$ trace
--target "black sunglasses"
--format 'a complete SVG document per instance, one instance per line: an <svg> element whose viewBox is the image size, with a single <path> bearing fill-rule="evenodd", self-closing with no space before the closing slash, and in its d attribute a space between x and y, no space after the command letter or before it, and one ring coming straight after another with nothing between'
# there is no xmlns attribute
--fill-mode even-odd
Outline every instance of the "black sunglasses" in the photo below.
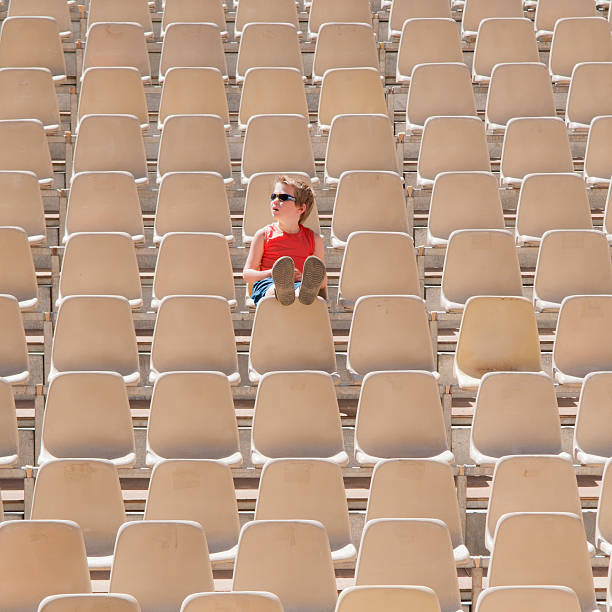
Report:
<svg viewBox="0 0 612 612"><path fill-rule="evenodd" d="M278 194L274 193L272 193L269 200L273 201L278 198L280 201L284 202L290 200L295 202L296 201L295 197L288 194L282 193Z"/></svg>

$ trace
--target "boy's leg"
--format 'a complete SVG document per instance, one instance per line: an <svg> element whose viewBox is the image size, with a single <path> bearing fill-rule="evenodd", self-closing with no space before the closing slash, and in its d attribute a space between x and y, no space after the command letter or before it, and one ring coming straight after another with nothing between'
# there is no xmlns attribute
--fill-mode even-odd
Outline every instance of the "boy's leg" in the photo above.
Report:
<svg viewBox="0 0 612 612"><path fill-rule="evenodd" d="M305 260L302 276L302 283L299 289L299 293L298 298L301 303L307 305L312 304L317 296L322 283L325 277L325 265L317 256L310 256Z"/></svg>
<svg viewBox="0 0 612 612"><path fill-rule="evenodd" d="M291 257L285 256L278 259L274 264L272 270L272 276L274 283L276 299L283 305L291 305L295 300L294 277L294 263Z"/></svg>

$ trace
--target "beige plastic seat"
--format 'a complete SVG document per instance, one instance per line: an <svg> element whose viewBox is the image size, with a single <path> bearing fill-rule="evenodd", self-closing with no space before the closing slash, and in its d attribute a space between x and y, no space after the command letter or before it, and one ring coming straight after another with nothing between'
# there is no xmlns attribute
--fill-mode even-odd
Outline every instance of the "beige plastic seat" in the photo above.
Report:
<svg viewBox="0 0 612 612"><path fill-rule="evenodd" d="M100 23L106 23L129 22L136 23L142 26L144 30L146 38L153 38L153 29L151 15L147 0L130 0L128 3L123 0L90 0L89 5L87 25L87 31L93 24Z"/></svg>
<svg viewBox="0 0 612 612"><path fill-rule="evenodd" d="M489 586L527 585L556 585L569 587L576 593L582 612L593 612L597 610L590 559L585 539L584 527L581 518L573 514L561 512L523 512L506 514L498 522L489 569Z"/></svg>
<svg viewBox="0 0 612 612"><path fill-rule="evenodd" d="M453 549L454 561L460 566L469 563L470 555L463 538L457 497L452 467L434 460L422 459L390 459L381 461L375 466L372 478L366 516L366 524L373 519L408 518L424 518L437 519L443 522L449 530Z"/></svg>
<svg viewBox="0 0 612 612"><path fill-rule="evenodd" d="M315 520L321 522L326 529L330 543L332 560L335 564L355 560L357 552L351 541L351 534L347 501L341 467L326 459L288 459L271 459L264 465L260 481L254 520Z"/></svg>
<svg viewBox="0 0 612 612"><path fill-rule="evenodd" d="M477 601L476 612L509 612L519 609L536 609L542 612L580 612L580 604L576 595L572 589L559 586L513 586L488 588L482 591Z"/></svg>
<svg viewBox="0 0 612 612"><path fill-rule="evenodd" d="M13 295L0 295L0 336L3 340L0 344L0 377L10 384L24 384L30 375L28 353L22 317L17 300Z"/></svg>
<svg viewBox="0 0 612 612"><path fill-rule="evenodd" d="M41 186L52 186L54 181L49 146L44 131L43 124L38 119L23 119L19 120L0 120L0 166L2 170L26 171L33 172Z"/></svg>
<svg viewBox="0 0 612 612"><path fill-rule="evenodd" d="M18 301L20 311L27 311L36 310L39 306L37 280L32 253L26 232L22 228L2 226L0 230L0 259L3 263L0 267L0 294L13 295Z"/></svg>
<svg viewBox="0 0 612 612"><path fill-rule="evenodd" d="M558 384L581 384L588 373L612 370L612 327L609 323L612 319L612 295L576 295L563 298L559 315L553 353L553 371Z"/></svg>
<svg viewBox="0 0 612 612"><path fill-rule="evenodd" d="M509 119L503 145L500 170L500 183L511 188L520 186L525 176L532 173L550 173L573 172L574 168L567 129L562 119L558 117L523 117Z"/></svg>
<svg viewBox="0 0 612 612"><path fill-rule="evenodd" d="M255 67L289 67L296 68L303 75L303 65L297 30L294 25L287 23L252 23L246 25L243 29L238 52L236 71L236 79L238 83L244 81L248 69ZM278 53L281 48L283 53Z"/></svg>
<svg viewBox="0 0 612 612"><path fill-rule="evenodd" d="M352 309L359 298L368 295L421 295L416 255L412 238L407 233L389 232L352 232L349 237L342 262L337 299L339 308Z"/></svg>
<svg viewBox="0 0 612 612"><path fill-rule="evenodd" d="M95 171L78 173L73 177L69 194L65 225L65 232L61 242L65 244L71 235L80 232L120 232L129 234L136 245L144 242L144 230L142 212L135 179L128 171Z"/></svg>
<svg viewBox="0 0 612 612"><path fill-rule="evenodd" d="M589 187L602 186L609 187L611 183L610 177L612 176L612 164L610 160L612 153L612 115L595 117L592 121L589 130L584 163L584 178Z"/></svg>
<svg viewBox="0 0 612 612"><path fill-rule="evenodd" d="M214 23L219 28L222 38L226 39L228 35L225 17L224 5L222 0L166 0L164 4L161 28L161 36L164 37L169 26L176 23Z"/></svg>
<svg viewBox="0 0 612 612"><path fill-rule="evenodd" d="M607 234L608 241L612 241L612 182L608 190L606 201L603 225L603 231ZM2 179L2 173L0 173L0 182Z"/></svg>
<svg viewBox="0 0 612 612"><path fill-rule="evenodd" d="M341 174L346 171L363 170L390 171L402 175L402 168L398 159L393 131L393 126L386 114L363 114L359 115L339 115L332 120L326 152L325 165L325 182L331 184L338 184Z"/></svg>
<svg viewBox="0 0 612 612"><path fill-rule="evenodd" d="M406 110L406 129L408 133L421 132L427 118L434 116L476 116L476 108L470 72L466 65L462 63L430 63L416 65L413 69L411 77Z"/></svg>
<svg viewBox="0 0 612 612"><path fill-rule="evenodd" d="M611 505L611 486L612 480L610 474L610 469L611 461L606 458L601 487L600 496L597 511L595 529L595 543L598 549L602 551L605 555L610 556L612 549L612 533L611 516L612 510ZM609 376L609 373L597 373L589 376L598 376L602 374Z"/></svg>
<svg viewBox="0 0 612 612"><path fill-rule="evenodd" d="M38 463L40 465L52 460L62 458L94 458L107 459L118 467L131 467L136 460L134 435L129 402L125 385L121 376L114 372L84 372L73 371L58 374L50 383L46 401L42 430L41 447ZM81 398L88 398L85 403Z"/></svg>
<svg viewBox="0 0 612 612"><path fill-rule="evenodd" d="M224 81L228 80L227 66L222 43L222 33L216 23L172 23L166 29L162 49L159 71L159 81L163 82L169 70L176 67L205 67L218 69L221 73Z"/></svg>
<svg viewBox="0 0 612 612"><path fill-rule="evenodd" d="M138 70L133 67L93 67L87 69L83 76L79 100L77 132L81 121L84 116L94 114L116 114L133 115L138 118L141 129L145 130L149 128L149 118L143 83Z"/></svg>
<svg viewBox="0 0 612 612"><path fill-rule="evenodd" d="M259 590L274 593L280 598L285 612L297 612L304 609L313 612L334 612L337 598L336 586L328 536L323 525L317 521L301 520L280 521L253 521L246 524L241 531L233 578L232 591Z"/></svg>
<svg viewBox="0 0 612 612"><path fill-rule="evenodd" d="M70 38L72 35L72 26L70 12L70 6L72 3L65 0L9 0L7 17L24 16L45 16L55 18L61 38Z"/></svg>
<svg viewBox="0 0 612 612"><path fill-rule="evenodd" d="M308 119L301 115L291 114L252 115L248 121L244 141L241 170L243 184L247 184L253 175L262 172L277 172L281 171L292 173L298 172L307 174L313 184L319 183L316 173L311 139L308 128ZM287 142L291 143L290 147L278 145Z"/></svg>
<svg viewBox="0 0 612 612"><path fill-rule="evenodd" d="M150 81L151 71L145 38L146 34L145 30L140 24L133 22L122 22L108 23L95 23L88 28L86 48L83 59L83 75L89 67L133 67L139 70L142 80L146 82Z"/></svg>
<svg viewBox="0 0 612 612"><path fill-rule="evenodd" d="M490 172L491 168L484 124L478 117L465 116L467 117L429 117L425 123L420 147L417 170L417 185L423 188L432 187L436 177L440 172L459 171L481 171Z"/></svg>
<svg viewBox="0 0 612 612"><path fill-rule="evenodd" d="M345 588L341 593L337 602L336 612L367 612L373 610L385 610L389 612L400 612L404 610L413 609L423 612L440 612L440 606L437 596L433 590L427 587L398 585L399 586L357 586Z"/></svg>
<svg viewBox="0 0 612 612"><path fill-rule="evenodd" d="M485 120L487 130L494 131L504 131L509 120L518 117L557 117L550 76L545 65L541 63L526 63L512 63L498 64L492 68L487 100ZM519 91L530 91L529 96L519 95Z"/></svg>
<svg viewBox="0 0 612 612"><path fill-rule="evenodd" d="M412 18L404 21L399 47L396 70L396 82L405 83L410 81L413 68L418 64L429 63L446 63L450 62L463 63L463 57L458 27L453 18Z"/></svg>
<svg viewBox="0 0 612 612"><path fill-rule="evenodd" d="M125 297L108 295L72 295L64 298L59 306L53 340L49 381L62 372L77 371L107 371L118 372L123 378L125 384L136 385L140 379L137 344L129 301Z"/></svg>
<svg viewBox="0 0 612 612"><path fill-rule="evenodd" d="M466 40L472 40L476 39L479 29L479 27L483 20L491 18L523 18L523 5L522 0L465 0L462 16L461 30L462 38Z"/></svg>
<svg viewBox="0 0 612 612"><path fill-rule="evenodd" d="M233 243L233 238L227 192L221 174L212 172L170 172L163 176L159 186L153 239L154 243L161 243L162 237L171 232L212 232L222 234L228 243Z"/></svg>
<svg viewBox="0 0 612 612"><path fill-rule="evenodd" d="M99 171L125 171L131 173L138 185L148 183L146 154L139 119L133 115L87 115L81 119L79 131L74 151L73 170L72 178L80 172ZM99 146L102 142L106 146Z"/></svg>
<svg viewBox="0 0 612 612"><path fill-rule="evenodd" d="M55 87L51 72L46 68L1 68L0 73L0 119L37 119L42 122L45 133L51 133L58 131L60 127L60 118Z"/></svg>
<svg viewBox="0 0 612 612"><path fill-rule="evenodd" d="M487 83L491 80L492 72L495 66L501 63L539 63L539 54L532 21L526 18L520 17L518 18L489 18L482 21L479 28L475 46L472 73L473 80L477 83Z"/></svg>
<svg viewBox="0 0 612 612"><path fill-rule="evenodd" d="M26 233L30 245L37 245L46 241L46 232L44 212L41 191L36 175L29 171L0 171L0 226L6 226L21 227Z"/></svg>
<svg viewBox="0 0 612 612"><path fill-rule="evenodd" d="M247 609L250 612L283 612L283 608L279 598L275 595L271 593L260 591L248 591L244 592L229 592L199 593L188 596L184 601L180 612L242 612Z"/></svg>
<svg viewBox="0 0 612 612"><path fill-rule="evenodd" d="M461 388L478 388L482 378L487 372L541 372L540 350L538 331L535 315L531 302L527 298L519 297L474 296L467 300L461 324L454 364L454 373Z"/></svg>
<svg viewBox="0 0 612 612"><path fill-rule="evenodd" d="M161 373L173 371L215 371L222 372L233 386L240 382L234 333L229 304L226 299L219 296L170 295L161 300L155 326L151 351L151 366L149 380L152 384Z"/></svg>
<svg viewBox="0 0 612 612"><path fill-rule="evenodd" d="M141 612L137 600L130 595L123 594L91 593L93 594L76 594L56 595L47 597L40 603L39 612Z"/></svg>
<svg viewBox="0 0 612 612"><path fill-rule="evenodd" d="M10 383L4 380L0 380L0 468L9 468L14 466L17 462L20 448L15 403ZM0 522L4 520L1 508L0 506Z"/></svg>
<svg viewBox="0 0 612 612"><path fill-rule="evenodd" d="M236 499L231 471L229 467L216 461L187 459L163 460L153 468L145 510L144 520L189 520L200 524L205 530L211 562L216 563L234 559L236 553L240 526Z"/></svg>
<svg viewBox="0 0 612 612"><path fill-rule="evenodd" d="M4 19L0 31L0 67L26 68L31 67L45 68L51 71L53 77L53 81L59 84L66 80L67 71L57 22L54 18L45 16L9 16ZM39 5L39 1L34 4Z"/></svg>
<svg viewBox="0 0 612 612"><path fill-rule="evenodd" d="M592 120L597 116L612 115L612 62L587 62L574 65L567 101L565 119L569 129L576 131L588 131ZM586 1L592 4L591 0Z"/></svg>
<svg viewBox="0 0 612 612"><path fill-rule="evenodd" d="M540 40L552 40L554 29L557 21L563 18L596 17L597 13L595 2L591 0L538 0L536 7L535 18L535 22L536 38Z"/></svg>
<svg viewBox="0 0 612 612"><path fill-rule="evenodd" d="M110 570L117 530L126 520L120 483L117 469L110 461L101 459L58 459L46 463L39 469L34 489L31 518L35 520L50 520L57 519L74 521L82 529L90 569L101 570Z"/></svg>
<svg viewBox="0 0 612 612"><path fill-rule="evenodd" d="M254 466L261 467L268 459L294 457L307 458L318 457L327 459L343 467L348 463L348 456L344 449L339 411L332 378L327 373L318 371L274 371L263 375L257 393L253 420L251 444L251 458Z"/></svg>
<svg viewBox="0 0 612 612"><path fill-rule="evenodd" d="M234 36L238 40L240 39L245 26L252 23L288 23L299 29L297 6L295 0L245 0L238 3L236 11Z"/></svg>
<svg viewBox="0 0 612 612"><path fill-rule="evenodd" d="M331 229L331 243L334 248L340 249L345 248L350 234L357 231L398 232L409 233L409 227L405 195L401 176L395 172L385 171L365 171L346 171L341 174L336 190Z"/></svg>
<svg viewBox="0 0 612 612"><path fill-rule="evenodd" d="M322 26L329 23L364 23L371 26L372 20L371 5L370 0L336 0L332 3L325 0L313 0L309 11L308 36L311 39L317 38Z"/></svg>
<svg viewBox="0 0 612 612"><path fill-rule="evenodd" d="M478 465L496 464L500 458L509 455L531 455L538 454L555 455L565 458L569 457L562 449L559 411L552 379L543 373L533 372L491 372L484 375L477 395L470 438L470 457Z"/></svg>
<svg viewBox="0 0 612 612"><path fill-rule="evenodd" d="M172 115L196 114L208 114L221 116L225 129L229 131L230 125L229 113L222 72L218 68L208 67L177 67L168 69L165 76L159 110L158 129L163 130L166 119Z"/></svg>
<svg viewBox="0 0 612 612"><path fill-rule="evenodd" d="M193 593L214 590L213 580L206 538L202 528L199 524L189 521L136 521L126 523L120 528L117 537L109 588L109 593L127 593L134 596L139 602L142 612L160 612L168 610L178 610L185 597Z"/></svg>
<svg viewBox="0 0 612 612"><path fill-rule="evenodd" d="M123 233L101 233L73 233L66 242L59 282L59 290L56 302L57 308L65 296L84 295L114 295L126 297L132 310L142 308L143 302L138 263L134 244L129 234Z"/></svg>
<svg viewBox="0 0 612 612"><path fill-rule="evenodd" d="M451 18L451 9L449 0L393 0L391 7L389 16L388 37L390 41L400 38L404 22L409 19L420 18Z"/></svg>
<svg viewBox="0 0 612 612"><path fill-rule="evenodd" d="M395 370L422 370L436 373L436 354L433 350L426 305L422 298L410 295L368 295L358 298L355 304L348 345L346 366L351 379L358 385L369 372Z"/></svg>
<svg viewBox="0 0 612 612"><path fill-rule="evenodd" d="M160 374L156 381L153 392L147 437L147 465L152 466L165 459L211 459L232 467L239 467L242 462L238 438L238 432L231 391L227 377L219 372L174 371ZM162 518L180 518L178 517L158 517Z"/></svg>
<svg viewBox="0 0 612 612"><path fill-rule="evenodd" d="M448 528L442 521L435 519L420 519L398 518L396 519L377 519L369 521L364 528L355 575L355 585L412 585L429 587L435 592L439 600L441 612L457 612L462 609L452 544Z"/></svg>
<svg viewBox="0 0 612 612"><path fill-rule="evenodd" d="M549 68L553 82L564 83L569 83L574 68L577 64L585 62L612 62L612 39L610 35L610 24L602 17L560 18L555 25L549 60Z"/></svg>
<svg viewBox="0 0 612 612"><path fill-rule="evenodd" d="M379 55L374 32L370 23L323 23L320 27L316 43L312 72L313 83L320 83L326 71L330 69L368 67L379 69Z"/></svg>
<svg viewBox="0 0 612 612"><path fill-rule="evenodd" d="M50 595L76 593L91 593L91 586L83 538L80 528L72 521L49 521L16 520L0 523L0 583L2 591L2 608L8 612L36 611L41 600Z"/></svg>

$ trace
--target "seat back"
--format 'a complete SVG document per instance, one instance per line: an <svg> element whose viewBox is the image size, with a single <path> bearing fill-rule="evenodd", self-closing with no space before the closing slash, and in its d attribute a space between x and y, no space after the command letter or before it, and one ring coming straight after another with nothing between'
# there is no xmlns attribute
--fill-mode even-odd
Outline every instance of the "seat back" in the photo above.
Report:
<svg viewBox="0 0 612 612"><path fill-rule="evenodd" d="M222 33L227 33L227 29L225 17L225 11L221 0L166 0L164 6L162 20L162 36L166 33L168 26L175 23L214 23Z"/></svg>
<svg viewBox="0 0 612 612"><path fill-rule="evenodd" d="M538 34L549 38L554 30L557 20L564 18L591 17L597 17L596 5L590 0L544 0L537 3L535 15L535 28Z"/></svg>
<svg viewBox="0 0 612 612"><path fill-rule="evenodd" d="M36 275L32 253L26 232L21 227L10 227L2 226L0 230L0 259L5 263L0 268L0 293L15 296L23 310L30 310L36 307L38 303L38 291Z"/></svg>
<svg viewBox="0 0 612 612"><path fill-rule="evenodd" d="M277 596L271 593L259 591L252 591L248 592L227 592L201 593L190 595L185 599L181 608L181 612L242 612L245 608L252 612L283 612L283 608L281 603Z"/></svg>
<svg viewBox="0 0 612 612"><path fill-rule="evenodd" d="M612 372L593 372L586 376L581 390L576 419L573 445L575 458L579 460L578 453L591 455L590 462L604 463L608 457L612 457L612 446L606 432L612 424L612 388Z"/></svg>
<svg viewBox="0 0 612 612"><path fill-rule="evenodd" d="M36 175L32 172L26 171L0 171L0 226L8 226L21 227L27 233L29 242L34 245L46 239L46 231L41 191Z"/></svg>
<svg viewBox="0 0 612 612"><path fill-rule="evenodd" d="M316 37L319 33L322 26L328 23L363 23L371 25L372 20L371 5L370 0L336 0L332 3L321 0L313 0L310 7L308 27L308 31L311 38Z"/></svg>
<svg viewBox="0 0 612 612"><path fill-rule="evenodd" d="M570 588L557 586L509 586L505 587L491 587L482 591L478 599L476 612L510 612L518 608L529 607L546 612L580 612L580 604L575 593Z"/></svg>
<svg viewBox="0 0 612 612"><path fill-rule="evenodd" d="M72 32L72 28L69 4L65 0L11 0L8 4L7 17L22 16L45 16L55 18L59 31L62 36L69 36Z"/></svg>
<svg viewBox="0 0 612 612"><path fill-rule="evenodd" d="M594 118L591 123L588 138L584 163L584 174L587 184L607 183L609 186L612 173L612 164L610 161L612 130L612 115L607 115Z"/></svg>
<svg viewBox="0 0 612 612"><path fill-rule="evenodd" d="M566 109L566 121L570 126L575 123L588 126L595 117L605 115L612 115L612 62L587 62L574 65ZM589 5L591 0L586 0Z"/></svg>
<svg viewBox="0 0 612 612"><path fill-rule="evenodd" d="M19 452L19 436L17 426L17 418L14 398L10 383L3 380L0 383L0 464L6 467L10 467L17 461Z"/></svg>
<svg viewBox="0 0 612 612"><path fill-rule="evenodd" d="M24 326L17 299L12 295L0 295L0 336L3 340L0 344L0 377L6 378L9 383L25 382L29 375L29 361Z"/></svg>
<svg viewBox="0 0 612 612"><path fill-rule="evenodd" d="M462 30L462 36L465 38L474 38L482 21L489 18L523 18L523 5L522 0L466 0L464 7L461 26Z"/></svg>
<svg viewBox="0 0 612 612"><path fill-rule="evenodd" d="M138 602L131 595L120 594L92 593L90 594L65 594L46 597L41 603L39 610L42 612L140 612L140 608Z"/></svg>
<svg viewBox="0 0 612 612"><path fill-rule="evenodd" d="M35 174L40 184L53 184L53 172L49 147L42 124L38 119L25 119L21 120L0 120L0 167L4 170L29 171Z"/></svg>
<svg viewBox="0 0 612 612"><path fill-rule="evenodd" d="M446 0L396 0L392 3L389 18L389 28L388 32L389 40L400 37L404 22L409 19L422 18L440 18L451 19L450 3Z"/></svg>
<svg viewBox="0 0 612 612"><path fill-rule="evenodd" d="M294 0L246 0L237 6L235 22L235 33L237 38L239 38L245 26L252 23L288 23L299 29L297 10L296 5Z"/></svg>
<svg viewBox="0 0 612 612"><path fill-rule="evenodd" d="M93 24L103 22L107 23L114 22L130 22L137 23L142 26L147 35L152 36L153 32L151 13L147 0L132 0L126 3L124 0L90 0L88 14L87 27L88 31Z"/></svg>

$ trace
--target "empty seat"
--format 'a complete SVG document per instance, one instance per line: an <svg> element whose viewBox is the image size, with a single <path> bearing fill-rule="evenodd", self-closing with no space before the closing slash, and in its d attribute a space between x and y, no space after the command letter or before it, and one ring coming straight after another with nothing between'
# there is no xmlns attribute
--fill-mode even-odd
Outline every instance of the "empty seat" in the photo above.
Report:
<svg viewBox="0 0 612 612"><path fill-rule="evenodd" d="M217 461L178 459L161 461L153 468L145 510L144 520L189 520L200 524L205 531L211 563L232 560L235 556L240 527L238 510L231 471L229 467Z"/></svg>
<svg viewBox="0 0 612 612"><path fill-rule="evenodd" d="M118 467L131 467L136 460L134 435L127 391L122 376L114 372L84 372L73 371L58 374L50 383L46 401L42 427L41 448L38 460L39 465L57 458L96 458L107 459ZM88 398L85 403L81 398Z"/></svg>
<svg viewBox="0 0 612 612"><path fill-rule="evenodd" d="M462 38L469 40L475 40L478 33L479 27L483 20L490 18L523 18L523 0L465 0L461 22Z"/></svg>
<svg viewBox="0 0 612 612"><path fill-rule="evenodd" d="M241 612L246 609L250 612L283 612L283 607L278 597L271 593L259 591L251 591L249 592L229 592L199 593L190 595L185 599L181 608L181 612Z"/></svg>
<svg viewBox="0 0 612 612"><path fill-rule="evenodd" d="M83 59L83 72L92 67L133 67L139 70L142 81L150 81L151 71L145 37L146 32L140 24L134 22L114 23L102 23L94 23L88 30L86 47Z"/></svg>
<svg viewBox="0 0 612 612"><path fill-rule="evenodd" d="M350 234L355 231L399 232L408 233L409 227L405 195L401 177L398 173L389 171L365 171L346 171L341 174L337 185L331 227L331 242L333 247L340 249L345 247Z"/></svg>
<svg viewBox="0 0 612 612"><path fill-rule="evenodd" d="M605 555L610 556L612 549L612 531L611 518L612 514L611 501L611 483L610 468L611 462L606 459L604 469L598 506L597 511L595 529L595 544ZM597 373L589 376L598 376L603 374L602 382L605 380L609 381L609 373ZM600 426L604 423L600 421L601 422L596 424Z"/></svg>
<svg viewBox="0 0 612 612"><path fill-rule="evenodd" d="M37 280L32 253L26 232L21 227L11 227L1 226L0 231L0 281L0 294L10 295L18 299L20 311L26 311L35 310L39 306Z"/></svg>
<svg viewBox="0 0 612 612"><path fill-rule="evenodd" d="M341 175L344 171L365 170L390 171L402 175L402 167L398 159L393 131L393 126L386 114L364 114L360 115L339 115L332 120L327 147L325 161L325 183L337 184Z"/></svg>
<svg viewBox="0 0 612 612"><path fill-rule="evenodd" d="M580 604L576 595L572 589L559 586L538 586L521 586L491 587L482 591L477 601L476 612L510 612L514 610L528 608L537 609L543 612L580 612Z"/></svg>
<svg viewBox="0 0 612 612"><path fill-rule="evenodd" d="M504 216L497 181L492 173L475 171L461 172L444 172L437 174L433 186L428 220L427 243L433 246L446 246L450 236L455 230L470 229L505 229Z"/></svg>
<svg viewBox="0 0 612 612"><path fill-rule="evenodd" d="M343 257L338 290L338 305L346 309L352 309L358 298L368 295L421 295L415 250L413 240L408 234L393 232L353 232L349 237ZM396 267L399 261L401 266Z"/></svg>
<svg viewBox="0 0 612 612"><path fill-rule="evenodd" d="M63 83L66 78L66 66L57 21L53 18L44 16L11 16L5 18L0 29L0 68L10 67L17 68L38 67L50 70L56 83ZM37 6L41 5L36 1Z"/></svg>
<svg viewBox="0 0 612 612"><path fill-rule="evenodd" d="M344 449L339 411L332 378L327 373L316 371L275 371L263 375L257 393L253 420L251 444L251 455L253 466L261 467L270 458L305 457L309 458L316 457L325 458L344 467L348 462L348 457Z"/></svg>
<svg viewBox="0 0 612 612"><path fill-rule="evenodd" d="M324 459L271 459L264 465L260 481L254 520L315 520L321 522L326 529L330 543L332 559L335 563L354 561L357 554L356 548L351 542L348 507L341 467L335 463Z"/></svg>
<svg viewBox="0 0 612 612"><path fill-rule="evenodd" d="M570 172L574 170L567 129L562 119L558 117L523 117L509 120L504 139L500 170L500 178L501 184L512 188L520 186L525 176L532 173L551 173Z"/></svg>
<svg viewBox="0 0 612 612"><path fill-rule="evenodd" d="M151 466L165 459L211 459L232 467L237 467L243 462L239 447L237 426L230 386L227 377L219 372L174 371L160 374L154 386L147 435L147 465ZM179 518L177 517L158 517L162 518Z"/></svg>
<svg viewBox="0 0 612 612"><path fill-rule="evenodd" d="M127 299L121 296L81 295L66 296L59 306L53 339L49 381L61 372L78 371L112 371L121 374L126 384L137 384L140 378L137 345L130 305Z"/></svg>
<svg viewBox="0 0 612 612"><path fill-rule="evenodd" d="M422 586L414 586L398 585L396 586L357 586L345 588L340 594L336 610L340 612L366 612L377 609L383 609L389 612L400 612L407 609L416 609L422 612L440 612L438 597L432 589Z"/></svg>
<svg viewBox="0 0 612 612"><path fill-rule="evenodd" d="M552 379L543 373L533 372L491 372L484 375L477 394L470 437L470 457L477 465L488 464L495 464L503 457L509 455L533 455L540 454L557 455L567 458L567 454L562 452L559 412Z"/></svg>
<svg viewBox="0 0 612 612"><path fill-rule="evenodd" d="M612 163L610 160L612 156L612 147L611 143L612 133L612 115L595 117L592 121L589 130L584 163L584 177L588 186L610 186L612 173Z"/></svg>
<svg viewBox="0 0 612 612"><path fill-rule="evenodd" d="M331 3L324 0L314 0L311 4L309 13L308 32L309 38L316 38L318 35L322 26L329 23L363 23L371 25L372 19L370 0L336 0Z"/></svg>
<svg viewBox="0 0 612 612"><path fill-rule="evenodd" d="M369 372L385 370L422 370L432 372L436 371L436 353L432 348L432 341L425 301L419 297L407 295L368 295L359 298L355 303L347 351L347 369L353 381L359 384Z"/></svg>
<svg viewBox="0 0 612 612"><path fill-rule="evenodd" d="M391 4L389 17L388 36L388 40L400 38L404 22L409 19L420 18L451 18L451 8L448 0L394 0Z"/></svg>
<svg viewBox="0 0 612 612"><path fill-rule="evenodd" d="M145 35L148 39L153 37L153 29L151 15L147 0L131 0L128 3L123 0L90 0L89 5L87 25L87 30L94 24L103 22L105 23L130 22L139 24L144 30Z"/></svg>
<svg viewBox="0 0 612 612"><path fill-rule="evenodd" d="M185 597L193 593L214 590L213 580L206 538L202 528L199 524L188 521L137 521L126 523L119 529L110 579L109 593L127 593L134 596L139 602L142 612L160 612L166 610L178 610Z"/></svg>
<svg viewBox="0 0 612 612"><path fill-rule="evenodd" d="M7 17L24 16L45 16L55 18L61 38L70 38L72 35L72 26L69 3L65 0L10 0L8 4Z"/></svg>
<svg viewBox="0 0 612 612"><path fill-rule="evenodd" d="M26 171L0 171L0 226L6 226L21 227L27 234L28 242L32 245L43 243L46 239L46 232L44 212L41 192L36 175L32 172Z"/></svg>
<svg viewBox="0 0 612 612"><path fill-rule="evenodd" d="M240 380L238 369L235 339L229 304L224 298L217 296L170 295L162 299L156 321L151 352L151 366L149 380L152 384L161 373L173 371L215 371L222 372L232 384L238 384Z"/></svg>
<svg viewBox="0 0 612 612"><path fill-rule="evenodd" d="M296 4L294 0L244 0L244 2L239 2L236 11L234 35L236 39L240 39L245 26L252 23L288 23L299 29L297 10Z"/></svg>
<svg viewBox="0 0 612 612"><path fill-rule="evenodd" d="M491 171L489 155L485 132L484 124L478 117L429 117L425 123L420 147L417 170L417 185L423 188L428 188L432 186L437 175L442 172L455 171Z"/></svg>
<svg viewBox="0 0 612 612"><path fill-rule="evenodd" d="M597 16L596 6L594 0L538 0L536 7L534 25L535 23L536 37L540 40L551 40L552 38L555 26L558 20L564 18L593 17Z"/></svg>
<svg viewBox="0 0 612 612"><path fill-rule="evenodd" d="M2 606L7 612L34 611L44 597L61 593L91 593L91 586L82 532L75 523L70 521L46 521L17 520L0 523L0 569L2 592Z"/></svg>
<svg viewBox="0 0 612 612"><path fill-rule="evenodd" d="M557 117L550 76L545 65L541 63L527 63L511 63L499 64L493 67L488 92L485 118L486 128L492 131L505 130L509 120L518 117ZM519 95L519 91L530 91L529 96Z"/></svg>
<svg viewBox="0 0 612 612"><path fill-rule="evenodd" d="M224 5L222 0L166 0L163 7L163 13L161 27L161 36L164 37L169 26L176 23L214 23L219 28L222 38L227 38L228 35L225 17Z"/></svg>
<svg viewBox="0 0 612 612"><path fill-rule="evenodd" d="M588 130L593 119L598 116L605 115L612 115L612 62L587 62L577 64L573 70L567 101L565 119L569 129L583 131ZM587 0L591 5L593 0Z"/></svg>
<svg viewBox="0 0 612 612"><path fill-rule="evenodd" d="M0 377L10 384L21 384L26 382L30 374L29 367L28 352L22 317L17 299L12 295L0 295L0 336L3 340L0 344Z"/></svg>
<svg viewBox="0 0 612 612"><path fill-rule="evenodd" d="M19 454L19 436L17 426L17 418L14 398L10 383L4 380L0 380L0 468L9 468L14 466L17 461ZM0 507L0 522L4 520Z"/></svg>
<svg viewBox="0 0 612 612"><path fill-rule="evenodd" d="M130 308L137 309L143 305L142 292L135 248L131 237L125 233L103 233L74 233L67 239L62 263L56 307L60 304L64 297L74 295L116 295L125 297L129 302Z"/></svg>
<svg viewBox="0 0 612 612"><path fill-rule="evenodd" d="M429 63L463 62L463 57L459 32L456 22L450 18L411 18L404 22L399 47L396 71L396 79L398 83L405 83L410 81L413 68L418 64Z"/></svg>
<svg viewBox="0 0 612 612"><path fill-rule="evenodd" d="M111 568L114 545L118 529L126 520L120 483L116 467L110 461L101 459L58 459L45 463L38 471L33 496L31 518L37 520L61 519L74 521L82 529L90 569L107 570Z"/></svg>
<svg viewBox="0 0 612 612"><path fill-rule="evenodd" d="M298 520L286 521L253 521L246 524L241 531L231 590L238 591L249 590L268 591L277 595L280 599L286 612L297 612L302 609L317 612L334 612L337 594L328 536L324 526L316 521Z"/></svg>
<svg viewBox="0 0 612 612"><path fill-rule="evenodd" d="M141 612L137 600L130 595L121 594L91 593L93 594L65 594L46 597L41 603L39 608L40 612Z"/></svg>
<svg viewBox="0 0 612 612"><path fill-rule="evenodd" d="M549 230L570 229L592 230L593 226L589 201L584 180L578 173L536 173L525 175L519 195L515 231L517 245L539 243L544 233Z"/></svg>
<svg viewBox="0 0 612 612"><path fill-rule="evenodd" d="M52 187L54 178L49 147L44 131L43 124L38 119L24 119L20 120L0 120L0 169L4 171L9 170L34 172L40 185Z"/></svg>
<svg viewBox="0 0 612 612"><path fill-rule="evenodd" d="M449 528L455 562L460 566L470 562L470 555L463 538L457 496L452 468L448 465L434 460L420 459L388 459L376 464L372 477L365 522L375 519L404 518L428 518L440 520Z"/></svg>
<svg viewBox="0 0 612 612"><path fill-rule="evenodd" d="M541 372L540 350L538 331L535 315L531 302L527 298L517 297L475 296L467 300L461 324L454 364L454 373L461 388L478 388L482 377L488 372L504 371L517 372Z"/></svg>

